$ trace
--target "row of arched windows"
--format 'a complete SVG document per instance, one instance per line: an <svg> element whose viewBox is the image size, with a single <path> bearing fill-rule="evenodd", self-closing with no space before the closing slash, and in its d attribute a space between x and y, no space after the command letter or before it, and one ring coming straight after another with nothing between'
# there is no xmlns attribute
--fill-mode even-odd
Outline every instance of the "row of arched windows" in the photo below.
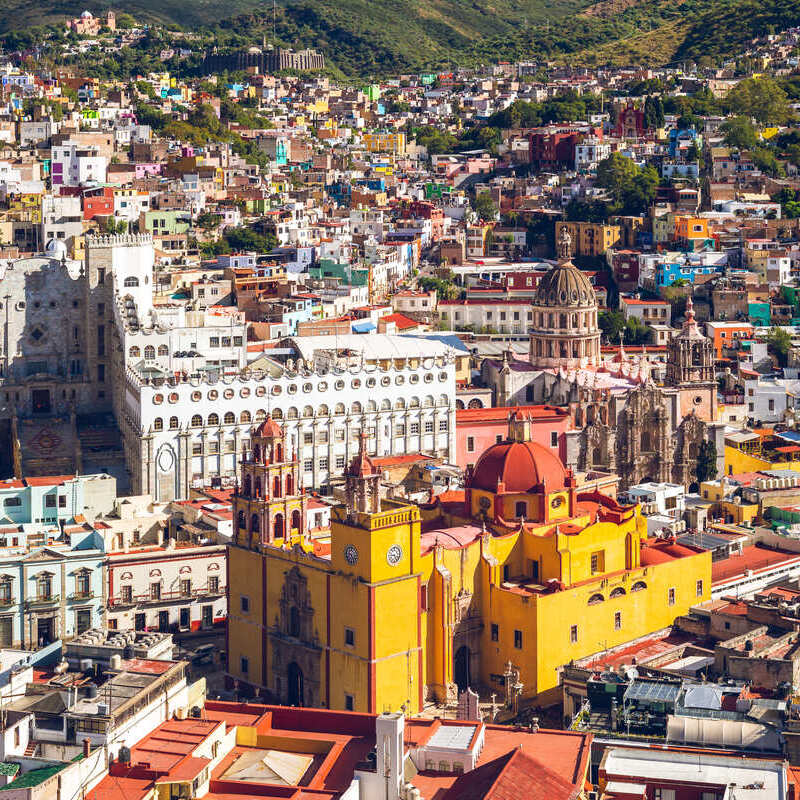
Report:
<svg viewBox="0 0 800 800"><path fill-rule="evenodd" d="M282 482L280 475L274 476L272 480L272 498L282 498L284 490L286 496L292 496L294 493L294 480L293 475L288 474ZM257 499L262 498L262 485L261 478L257 475L254 480L250 475L245 475L243 483L243 495L246 497L253 497Z"/></svg>
<svg viewBox="0 0 800 800"><path fill-rule="evenodd" d="M159 357L165 357L169 355L169 350L167 346L162 344L157 349L151 345L144 346L144 359L154 359L157 353ZM137 358L141 357L141 350L138 346L134 345L129 348L129 358Z"/></svg>
<svg viewBox="0 0 800 800"><path fill-rule="evenodd" d="M282 538L284 535L284 517L282 513L277 513L274 519L273 526L273 534L274 538ZM302 516L300 511L296 509L292 512L291 519L291 532L302 533ZM250 523L249 530L251 534L260 534L260 519L258 514L253 514L250 518ZM245 511L239 510L237 521L237 526L240 531L248 531L247 518Z"/></svg>
<svg viewBox="0 0 800 800"><path fill-rule="evenodd" d="M534 313L534 325L537 327L544 327L562 330L569 328L586 327L596 327L597 323L597 311L586 311L566 313L562 312L544 312L538 311Z"/></svg>
<svg viewBox="0 0 800 800"><path fill-rule="evenodd" d="M603 594L599 593L595 593L588 598L588 605L595 605L605 601ZM609 593L609 599L614 599L626 595L625 589L621 587L617 587ZM631 587L630 591L635 592L647 589L647 584L643 581L636 581Z"/></svg>
<svg viewBox="0 0 800 800"><path fill-rule="evenodd" d="M236 415L232 412L227 412L223 418L223 424L236 424ZM215 412L208 416L207 425L212 426L220 425L220 418ZM168 426L170 430L175 430L179 428L179 420L177 416L171 416L168 421ZM153 422L153 430L160 431L164 429L164 420L160 417L156 417ZM191 419L191 427L203 427L203 418L199 415L194 415ZM245 411L240 414L239 419L239 423L250 423L252 420L250 412ZM265 414L261 421L265 418Z"/></svg>
<svg viewBox="0 0 800 800"><path fill-rule="evenodd" d="M198 428L205 426L219 426L221 417L216 413L211 413L205 423L201 414L192 415L189 427ZM237 423L237 418L234 412L229 411L222 416L222 424L229 425ZM239 414L238 422L242 424L248 424L254 421L250 411L243 411ZM285 419L300 419L297 408L291 407L287 410ZM255 414L255 422L262 422L267 418L267 411L260 408ZM164 422L162 418L158 417L153 420L153 429L159 431L164 429ZM354 402L351 406L351 413L355 414L364 413L361 402ZM271 414L272 419L280 420L285 417L280 409L272 409ZM169 422L169 430L179 429L178 417L170 417ZM306 406L303 410L303 418L315 417L311 406ZM406 410L405 400L400 399L395 403L394 410ZM367 404L367 412L378 411L376 401L370 400ZM338 403L334 411L335 416L345 414L344 404ZM318 408L318 416L328 416L328 407L323 405ZM382 402L380 410L392 410L391 403L388 399ZM421 407L425 408L433 407L433 398L428 396ZM418 398L412 398L408 408L420 408ZM479 402L472 401L469 407L480 407ZM441 404L447 404L447 397L443 394Z"/></svg>

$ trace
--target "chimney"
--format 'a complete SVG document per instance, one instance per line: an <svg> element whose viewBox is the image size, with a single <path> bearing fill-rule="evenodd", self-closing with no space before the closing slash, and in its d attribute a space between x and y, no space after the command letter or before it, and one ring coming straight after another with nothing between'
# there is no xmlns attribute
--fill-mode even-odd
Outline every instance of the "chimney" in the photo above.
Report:
<svg viewBox="0 0 800 800"><path fill-rule="evenodd" d="M83 756L87 758L90 754L91 748L91 740L88 738L83 738Z"/></svg>

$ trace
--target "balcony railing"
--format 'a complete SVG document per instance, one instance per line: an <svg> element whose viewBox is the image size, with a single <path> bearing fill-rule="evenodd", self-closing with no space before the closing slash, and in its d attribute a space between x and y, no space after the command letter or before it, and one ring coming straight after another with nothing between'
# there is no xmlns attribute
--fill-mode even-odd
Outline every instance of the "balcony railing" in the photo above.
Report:
<svg viewBox="0 0 800 800"><path fill-rule="evenodd" d="M9 607L15 605L17 601L14 597L9 596L5 597L0 596L0 607Z"/></svg>
<svg viewBox="0 0 800 800"><path fill-rule="evenodd" d="M50 594L48 595L39 595L29 598L24 602L27 607L44 606L60 602L60 594Z"/></svg>
<svg viewBox="0 0 800 800"><path fill-rule="evenodd" d="M88 590L86 591L77 591L67 596L67 601L76 601L89 600L95 598L95 592L92 590Z"/></svg>
<svg viewBox="0 0 800 800"><path fill-rule="evenodd" d="M193 589L189 592L183 592L179 590L165 592L161 592L159 596L154 596L149 593L134 595L129 599L124 599L120 597L109 599L108 603L109 607L123 607L127 606L155 604L206 597L215 597L224 595L227 592L225 587L221 586L213 590L207 587Z"/></svg>

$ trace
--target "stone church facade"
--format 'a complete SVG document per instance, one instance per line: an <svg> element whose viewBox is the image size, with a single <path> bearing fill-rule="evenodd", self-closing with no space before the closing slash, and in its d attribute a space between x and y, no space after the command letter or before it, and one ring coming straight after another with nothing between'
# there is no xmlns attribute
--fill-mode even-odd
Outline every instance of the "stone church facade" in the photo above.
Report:
<svg viewBox="0 0 800 800"><path fill-rule="evenodd" d="M622 352L616 362L599 366L589 363L578 366L574 361L539 364L533 344L541 339L542 331L531 331L531 361L517 361L508 350L501 359L485 359L481 368L483 383L493 388L496 407L543 403L571 407L574 428L567 433L566 466L584 472L595 470L618 473L622 488L647 481L676 483L695 489L697 457L703 440L713 441L716 446L718 474L722 474L724 451L724 426L716 421L716 390L713 343L699 331L690 300L682 330L671 340L665 385L655 384L647 359L627 360ZM572 353L569 326L559 332L548 329L544 335L557 341L552 351ZM549 293L541 293L534 302L540 318L549 320L548 304L556 304L561 314L564 298L551 298ZM563 254L561 263L551 272L560 274L560 283L567 283L569 271L579 272ZM568 282L578 284L582 279L574 275ZM582 308L581 313L590 314L597 309ZM551 285L545 276L543 285Z"/></svg>

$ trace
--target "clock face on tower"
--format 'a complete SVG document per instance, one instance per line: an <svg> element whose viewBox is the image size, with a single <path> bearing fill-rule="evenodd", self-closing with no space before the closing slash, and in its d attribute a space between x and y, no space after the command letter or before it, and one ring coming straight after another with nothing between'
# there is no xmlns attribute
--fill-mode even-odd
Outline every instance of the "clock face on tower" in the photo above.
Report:
<svg viewBox="0 0 800 800"><path fill-rule="evenodd" d="M359 554L357 549L354 545L350 544L345 547L344 551L344 555L345 559L350 565L354 565L358 562Z"/></svg>
<svg viewBox="0 0 800 800"><path fill-rule="evenodd" d="M401 559L403 554L402 549L399 545L392 545L387 552L387 561L389 565L393 566L399 563Z"/></svg>

